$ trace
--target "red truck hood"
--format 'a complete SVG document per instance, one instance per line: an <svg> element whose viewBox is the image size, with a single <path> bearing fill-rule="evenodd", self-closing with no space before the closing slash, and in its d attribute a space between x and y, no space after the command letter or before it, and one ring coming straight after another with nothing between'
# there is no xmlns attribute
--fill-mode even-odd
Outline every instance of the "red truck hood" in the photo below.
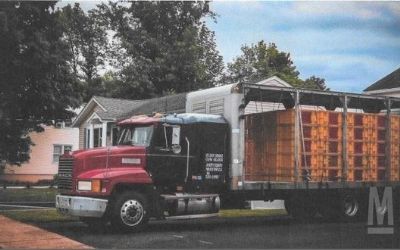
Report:
<svg viewBox="0 0 400 250"><path fill-rule="evenodd" d="M80 173L95 169L107 168L132 167L138 167L145 168L145 163L146 148L141 146L115 146L113 147L106 147L83 150L73 151L72 156L74 157L75 163L73 174L76 178ZM127 159L141 159L139 164L122 163L122 158Z"/></svg>

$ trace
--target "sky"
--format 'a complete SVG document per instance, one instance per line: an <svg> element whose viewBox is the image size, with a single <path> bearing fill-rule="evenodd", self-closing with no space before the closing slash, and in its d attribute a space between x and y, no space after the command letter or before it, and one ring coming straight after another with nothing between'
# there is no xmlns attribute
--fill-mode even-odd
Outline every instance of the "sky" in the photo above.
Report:
<svg viewBox="0 0 400 250"><path fill-rule="evenodd" d="M243 44L254 44L261 40L275 43L280 51L289 52L300 74L300 78L304 79L313 75L324 78L331 90L351 92L361 92L371 84L400 67L400 2L302 2L292 1L288 2L266 1L219 1L211 3L211 9L218 14L217 22L208 21L209 27L215 31L217 46L224 58L225 63L230 62L241 53L240 48Z"/></svg>
<svg viewBox="0 0 400 250"><path fill-rule="evenodd" d="M400 1L361 1L353 2L343 1L339 2L315 1L213 1L210 8L218 14L216 23L210 19L207 22L211 30L215 31L217 47L227 64L241 54L240 47L245 44L250 45L262 40L268 43L272 42L276 44L279 50L289 52L300 74L300 78L305 79L313 75L324 78L328 87L332 90L361 93L368 86L400 67ZM98 2L94 1L80 2L83 9L93 8ZM59 6L73 2L67 1L62 1Z"/></svg>

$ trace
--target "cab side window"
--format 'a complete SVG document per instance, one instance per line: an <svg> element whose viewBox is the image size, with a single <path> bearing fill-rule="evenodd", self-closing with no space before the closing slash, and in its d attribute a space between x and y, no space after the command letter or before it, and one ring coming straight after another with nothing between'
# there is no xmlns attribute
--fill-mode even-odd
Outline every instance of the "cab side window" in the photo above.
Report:
<svg viewBox="0 0 400 250"><path fill-rule="evenodd" d="M160 148L167 149L171 147L172 137L172 127L168 126L161 126L157 128L157 132L154 140L154 144L155 148Z"/></svg>

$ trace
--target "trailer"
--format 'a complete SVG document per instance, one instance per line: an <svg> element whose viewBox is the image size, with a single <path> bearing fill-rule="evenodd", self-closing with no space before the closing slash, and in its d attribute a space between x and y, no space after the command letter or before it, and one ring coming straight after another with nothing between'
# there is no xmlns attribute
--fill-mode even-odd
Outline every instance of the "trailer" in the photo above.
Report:
<svg viewBox="0 0 400 250"><path fill-rule="evenodd" d="M138 230L152 217L159 219L174 218L197 218L216 216L221 206L241 206L245 200L285 200L285 206L289 214L297 218L308 219L318 214L331 219L356 220L364 218L368 211L369 187L393 187L396 201L399 193L400 145L400 117L391 112L400 107L400 99L327 91L320 91L241 83L222 86L188 93L186 97L186 113L149 116L134 116L119 122L121 132L118 146L77 151L61 157L59 165L59 194L56 198L56 206L60 212L77 216L90 225L110 223L119 229Z"/></svg>

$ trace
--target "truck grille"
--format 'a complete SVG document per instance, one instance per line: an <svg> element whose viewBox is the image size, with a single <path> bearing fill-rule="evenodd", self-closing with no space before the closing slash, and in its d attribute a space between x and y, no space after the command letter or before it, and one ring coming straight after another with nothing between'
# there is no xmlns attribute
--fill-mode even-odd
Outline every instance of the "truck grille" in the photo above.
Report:
<svg viewBox="0 0 400 250"><path fill-rule="evenodd" d="M58 179L57 183L59 191L68 191L72 190L72 179L73 163L73 159L71 158L60 158L59 161L58 175Z"/></svg>

